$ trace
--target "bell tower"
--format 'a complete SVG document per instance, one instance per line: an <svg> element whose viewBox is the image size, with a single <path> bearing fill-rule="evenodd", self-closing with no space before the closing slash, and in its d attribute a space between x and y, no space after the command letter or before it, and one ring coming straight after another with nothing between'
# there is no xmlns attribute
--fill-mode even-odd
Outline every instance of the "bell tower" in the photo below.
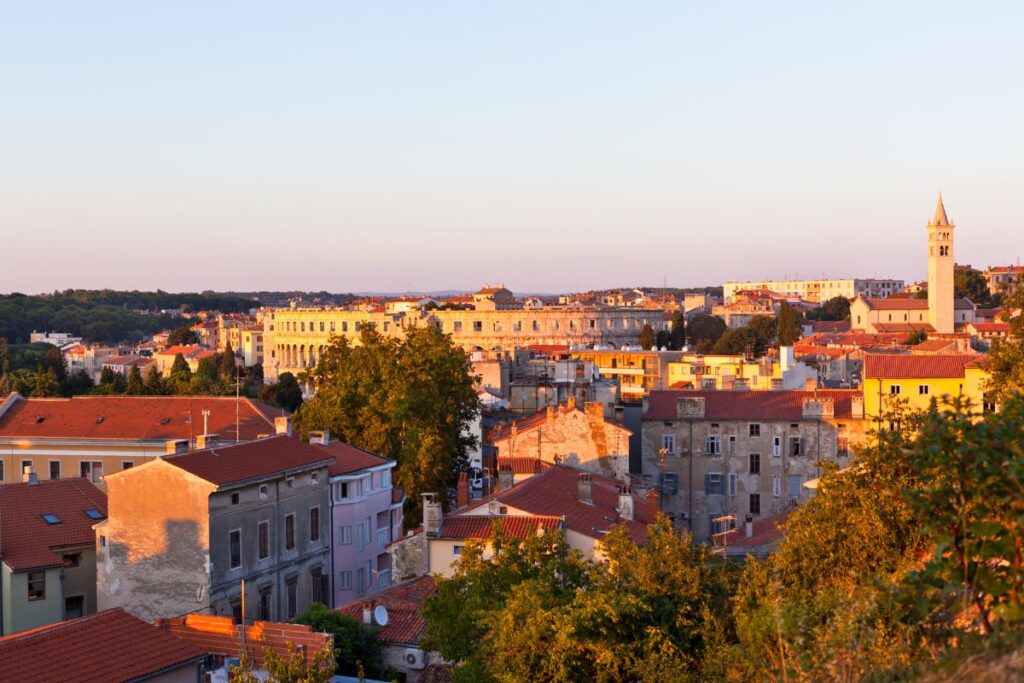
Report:
<svg viewBox="0 0 1024 683"><path fill-rule="evenodd" d="M928 321L937 333L952 333L954 329L954 269L955 265L953 248L955 225L948 220L940 193L934 216L927 226L929 251L928 262Z"/></svg>

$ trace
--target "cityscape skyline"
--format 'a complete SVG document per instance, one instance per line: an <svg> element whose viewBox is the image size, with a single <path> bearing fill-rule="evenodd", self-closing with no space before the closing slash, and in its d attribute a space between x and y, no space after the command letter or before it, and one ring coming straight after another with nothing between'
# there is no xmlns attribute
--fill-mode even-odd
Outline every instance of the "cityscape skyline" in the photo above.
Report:
<svg viewBox="0 0 1024 683"><path fill-rule="evenodd" d="M420 291L466 289L501 280L516 291L556 292L636 285L705 286L732 279L833 276L923 278L915 255L939 191L962 228L957 259L979 267L1017 262L1021 133L1024 91L1009 87L1022 60L1013 30L1023 9L1011 4L978 13L949 2L923 10L877 3L826 13L809 3L769 9L752 4L686 8L659 2L640 12L600 3L484 8L458 2L443 8L405 6L400 13L373 7L252 4L240 9L181 2L173 11L126 4L99 11L67 3L55 12L24 4L0 9L0 53L9 105L0 112L0 224L9 258L0 273L0 291L35 293L70 288L198 290ZM162 260L166 248L189 256Z"/></svg>

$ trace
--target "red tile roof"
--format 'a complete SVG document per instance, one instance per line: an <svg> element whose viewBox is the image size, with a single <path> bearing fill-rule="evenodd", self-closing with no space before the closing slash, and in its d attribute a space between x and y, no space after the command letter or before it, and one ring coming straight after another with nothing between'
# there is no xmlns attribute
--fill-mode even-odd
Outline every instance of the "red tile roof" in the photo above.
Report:
<svg viewBox="0 0 1024 683"><path fill-rule="evenodd" d="M80 396L68 399L18 398L0 418L0 437L35 438L153 440L188 439L203 432L203 410L209 410L208 432L219 434L223 440L234 439L236 431L236 400L232 397L188 396L163 397L135 396ZM258 435L274 433L274 417L284 412L248 398L237 402L240 419L238 425L242 441L255 439Z"/></svg>
<svg viewBox="0 0 1024 683"><path fill-rule="evenodd" d="M643 420L677 420L677 399L685 397L702 397L705 401L705 420L734 420L793 421L803 419L803 399L808 398L829 399L833 401L834 418L839 419L852 419L851 402L853 397L862 395L859 390L818 390L814 391L798 390L731 391L701 390L663 390L650 392L648 409L643 416Z"/></svg>
<svg viewBox="0 0 1024 683"><path fill-rule="evenodd" d="M271 476L287 471L312 468L318 465L328 466L334 457L322 447L309 444L292 437L282 435L250 442L217 447L165 457L164 461L219 486Z"/></svg>
<svg viewBox="0 0 1024 683"><path fill-rule="evenodd" d="M536 535L540 532L560 528L562 521L560 516L544 515L454 515L443 519L440 538L451 539L490 539L493 535L493 529L495 520L500 525L504 534L521 539Z"/></svg>
<svg viewBox="0 0 1024 683"><path fill-rule="evenodd" d="M25 571L61 565L61 557L54 550L62 548L95 544L95 536L92 526L100 520L91 518L85 513L85 509L94 509L105 518L107 511L107 496L85 478L42 480L35 484L13 483L0 485L0 558L14 571ZM60 521L56 524L49 524L42 518L43 514L54 514Z"/></svg>
<svg viewBox="0 0 1024 683"><path fill-rule="evenodd" d="M869 309L876 310L928 310L928 304L927 299L890 297L885 299L863 298Z"/></svg>
<svg viewBox="0 0 1024 683"><path fill-rule="evenodd" d="M336 459L329 468L329 475L334 476L343 475L378 466L387 464L393 461L343 442L331 440L326 446L312 444Z"/></svg>
<svg viewBox="0 0 1024 683"><path fill-rule="evenodd" d="M936 353L952 349L954 353L957 346L957 341L949 339L929 339L910 347L911 352L920 353Z"/></svg>
<svg viewBox="0 0 1024 683"><path fill-rule="evenodd" d="M851 322L848 320L844 320L840 321L815 321L810 324L814 333L825 333L848 332L851 328Z"/></svg>
<svg viewBox="0 0 1024 683"><path fill-rule="evenodd" d="M194 344L190 345L179 345L168 347L162 350L157 351L155 355L164 355L173 357L180 353L187 359L193 357L204 350L204 347Z"/></svg>
<svg viewBox="0 0 1024 683"><path fill-rule="evenodd" d="M964 369L973 361L977 361L985 357L977 354L917 355L883 354L867 354L864 358L864 378L908 379L925 378L961 378L965 376Z"/></svg>
<svg viewBox="0 0 1024 683"><path fill-rule="evenodd" d="M727 548L752 548L776 543L783 538L785 526L791 511L788 511L774 515L756 518L753 522L752 537L746 537L743 521L737 521L737 533L730 536L727 543Z"/></svg>
<svg viewBox="0 0 1024 683"><path fill-rule="evenodd" d="M368 603L374 606L384 606L388 612L388 624L378 630L378 639L385 644L396 644L417 646L426 629L426 624L420 613L420 603L436 591L436 582L432 576L424 576L405 583L395 585L375 594L338 608L339 611L353 617L362 622L363 606Z"/></svg>
<svg viewBox="0 0 1024 683"><path fill-rule="evenodd" d="M565 528L592 538L600 538L614 526L621 524L627 525L634 540L639 543L646 539L646 525L641 521L628 521L618 515L620 482L597 474L591 474L591 490L592 504L578 500L578 476L582 471L568 466L556 465L495 495L496 500L531 515L542 516L563 517ZM642 520L644 505L642 497L633 495L635 520ZM448 524L452 517L447 517L443 523Z"/></svg>
<svg viewBox="0 0 1024 683"><path fill-rule="evenodd" d="M179 639L119 609L112 609L92 615L5 637L0 640L0 680L39 683L64 683L71 680L81 683L134 681L157 673L202 660L207 654L202 649Z"/></svg>
<svg viewBox="0 0 1024 683"><path fill-rule="evenodd" d="M1010 331L1010 327L1009 323L1003 322L975 322L970 324L978 333L1007 333Z"/></svg>
<svg viewBox="0 0 1024 683"><path fill-rule="evenodd" d="M532 457L517 456L515 457L501 457L497 458L497 471L508 471L504 469L509 467L514 474L533 474L550 467L550 464L544 462L538 458Z"/></svg>

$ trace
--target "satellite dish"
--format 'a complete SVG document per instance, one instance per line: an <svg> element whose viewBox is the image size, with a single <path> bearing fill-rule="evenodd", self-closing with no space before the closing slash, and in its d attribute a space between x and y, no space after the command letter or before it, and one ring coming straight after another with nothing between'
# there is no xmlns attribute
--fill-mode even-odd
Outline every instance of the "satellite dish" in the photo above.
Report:
<svg viewBox="0 0 1024 683"><path fill-rule="evenodd" d="M389 620L389 616L386 608L383 605L379 605L374 608L374 621L381 626L386 626Z"/></svg>

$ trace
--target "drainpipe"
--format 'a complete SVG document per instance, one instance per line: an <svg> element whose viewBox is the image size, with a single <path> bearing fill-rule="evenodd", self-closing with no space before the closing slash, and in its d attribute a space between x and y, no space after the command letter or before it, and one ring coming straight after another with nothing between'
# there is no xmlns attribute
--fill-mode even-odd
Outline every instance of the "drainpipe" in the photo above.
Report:
<svg viewBox="0 0 1024 683"><path fill-rule="evenodd" d="M689 421L689 487L689 502L688 525L691 536L694 528L694 504L693 463L694 459L693 428L693 420Z"/></svg>
<svg viewBox="0 0 1024 683"><path fill-rule="evenodd" d="M276 621L283 622L282 615L282 589L280 565L281 561L281 550L282 524L283 520L280 514L280 478L275 480L275 504L274 509L275 531L274 535L275 555L275 563L277 566L274 573L274 577L276 601Z"/></svg>
<svg viewBox="0 0 1024 683"><path fill-rule="evenodd" d="M329 473L325 472L325 476L328 486L328 490L330 529L329 567L330 577L329 582L330 598L330 605L333 610L335 603L334 599L335 595L335 565L334 561L335 543L334 531L335 527L334 511L333 484L331 483Z"/></svg>

